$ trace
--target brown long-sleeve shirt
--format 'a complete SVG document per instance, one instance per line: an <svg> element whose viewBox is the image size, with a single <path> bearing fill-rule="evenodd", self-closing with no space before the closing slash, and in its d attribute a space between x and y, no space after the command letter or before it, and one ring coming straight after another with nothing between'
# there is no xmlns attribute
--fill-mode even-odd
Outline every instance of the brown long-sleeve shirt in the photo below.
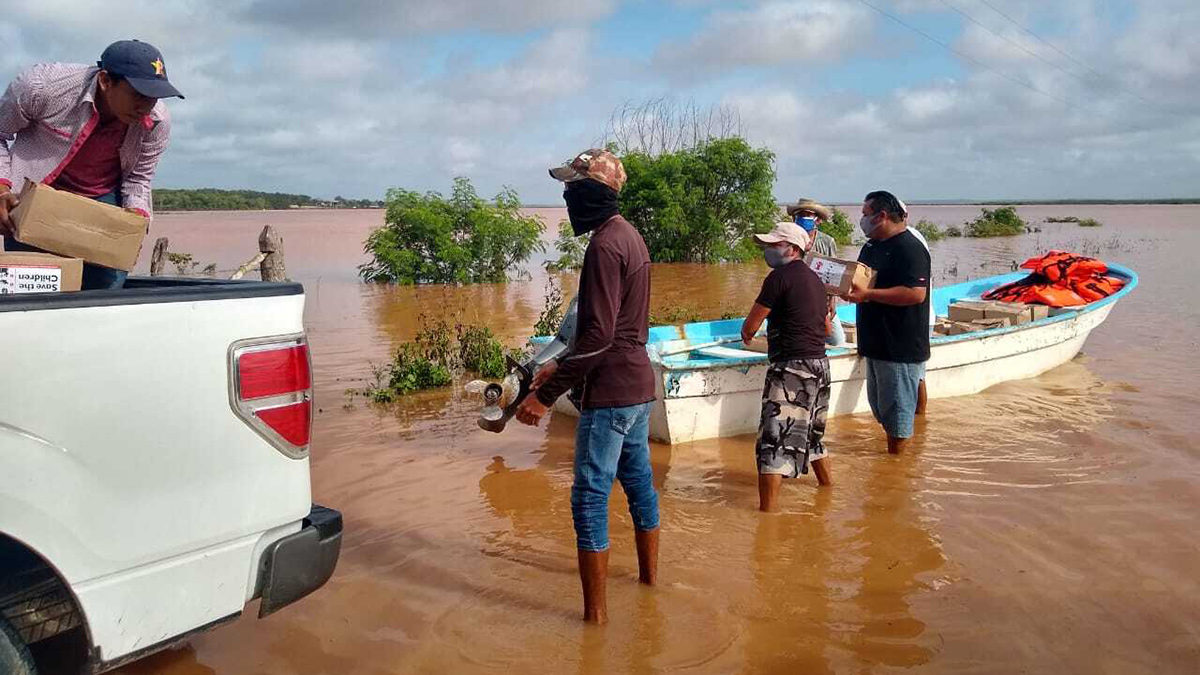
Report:
<svg viewBox="0 0 1200 675"><path fill-rule="evenodd" d="M647 351L650 280L650 259L643 238L629 222L618 214L595 229L586 252L580 278L578 317L575 340L571 352L561 359L554 375L536 391L539 402L549 406L570 388L583 383L583 408L620 407L648 402L655 399L654 379Z"/></svg>

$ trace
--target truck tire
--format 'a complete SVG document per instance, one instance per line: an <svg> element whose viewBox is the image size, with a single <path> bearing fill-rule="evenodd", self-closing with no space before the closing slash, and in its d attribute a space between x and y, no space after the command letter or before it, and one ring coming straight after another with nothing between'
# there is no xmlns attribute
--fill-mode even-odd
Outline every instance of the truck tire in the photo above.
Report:
<svg viewBox="0 0 1200 675"><path fill-rule="evenodd" d="M0 616L0 673L7 675L36 675L37 670L28 648L6 619Z"/></svg>
<svg viewBox="0 0 1200 675"><path fill-rule="evenodd" d="M0 619L6 620L8 627L15 630L25 644L32 644L80 626L80 616L71 596L48 568L34 568L14 575L0 584Z"/></svg>

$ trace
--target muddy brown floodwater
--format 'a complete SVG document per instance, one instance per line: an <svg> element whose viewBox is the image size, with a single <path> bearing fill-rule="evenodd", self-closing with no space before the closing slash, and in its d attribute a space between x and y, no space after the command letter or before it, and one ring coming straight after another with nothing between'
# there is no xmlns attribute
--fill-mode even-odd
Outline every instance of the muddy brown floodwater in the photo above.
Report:
<svg viewBox="0 0 1200 675"><path fill-rule="evenodd" d="M475 428L477 409L450 390L415 395L390 409L347 403L345 389L361 385L371 361L379 362L427 316L455 313L484 322L513 343L523 341L541 306L546 280L535 260L529 281L461 288L389 288L359 284L354 275L364 237L383 217L377 210L165 214L151 236L168 235L174 249L229 270L253 255L258 228L269 222L284 235L289 270L307 289L307 325L313 349L318 405L312 454L313 498L343 511L346 526L341 562L327 587L266 620L244 618L119 671L127 675L342 673L737 673L907 672L1184 673L1200 668L1200 387L1196 382L1200 307L1195 281L1200 243L1200 206L1058 206L1020 208L1043 232L1001 240L948 239L931 244L938 284L1009 271L1010 263L1055 246L1127 264L1141 274L1141 284L1090 337L1080 357L1038 378L1000 385L976 396L933 401L909 454L891 458L870 416L836 417L827 428L835 486L820 492L809 477L785 485L781 515L758 514L751 436L652 448L655 479L662 498L661 586L651 591L637 585L630 519L620 490L612 498L611 624L601 630L581 625L569 500L574 420L559 416L537 429L513 425L499 436ZM749 307L766 266L754 265L657 265L652 273L656 308L687 303L710 315ZM914 207L914 216L954 225L978 213L977 207ZM1094 229L1039 223L1048 215L1094 216L1106 224ZM552 232L562 211L544 210Z"/></svg>

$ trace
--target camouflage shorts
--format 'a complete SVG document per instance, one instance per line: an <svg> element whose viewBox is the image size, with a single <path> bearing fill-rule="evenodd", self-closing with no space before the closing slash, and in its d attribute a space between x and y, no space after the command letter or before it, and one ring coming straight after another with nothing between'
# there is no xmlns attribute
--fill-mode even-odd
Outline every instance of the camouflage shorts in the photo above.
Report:
<svg viewBox="0 0 1200 675"><path fill-rule="evenodd" d="M792 478L808 473L809 462L825 457L826 451L822 441L825 429L830 393L830 374L828 358L787 361L769 364L762 399L762 413L756 446L757 466L759 474L778 474Z"/></svg>

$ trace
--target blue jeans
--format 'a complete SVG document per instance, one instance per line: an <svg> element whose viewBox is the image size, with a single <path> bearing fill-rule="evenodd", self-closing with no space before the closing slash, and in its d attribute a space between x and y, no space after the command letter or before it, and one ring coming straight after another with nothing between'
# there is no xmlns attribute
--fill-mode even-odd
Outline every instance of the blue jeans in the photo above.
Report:
<svg viewBox="0 0 1200 675"><path fill-rule="evenodd" d="M627 496L634 527L639 531L653 530L659 526L658 496L654 488L649 452L648 427L651 402L625 407L588 409L583 411L577 428L574 467L574 482L571 492L571 502L578 549L586 551L603 551L609 549L608 528L608 502L614 479L619 480Z"/></svg>
<svg viewBox="0 0 1200 675"><path fill-rule="evenodd" d="M105 267L88 263L84 263L83 268L81 290L122 289L129 272ZM40 252L41 250L17 241L9 237L4 237L4 251L29 251ZM115 191L93 198L97 201L116 206L120 206L119 194Z"/></svg>
<svg viewBox="0 0 1200 675"><path fill-rule="evenodd" d="M866 380L868 400L875 418L883 426L889 438L906 439L913 435L913 424L917 406L919 382L925 377L925 363L902 363L866 358Z"/></svg>

